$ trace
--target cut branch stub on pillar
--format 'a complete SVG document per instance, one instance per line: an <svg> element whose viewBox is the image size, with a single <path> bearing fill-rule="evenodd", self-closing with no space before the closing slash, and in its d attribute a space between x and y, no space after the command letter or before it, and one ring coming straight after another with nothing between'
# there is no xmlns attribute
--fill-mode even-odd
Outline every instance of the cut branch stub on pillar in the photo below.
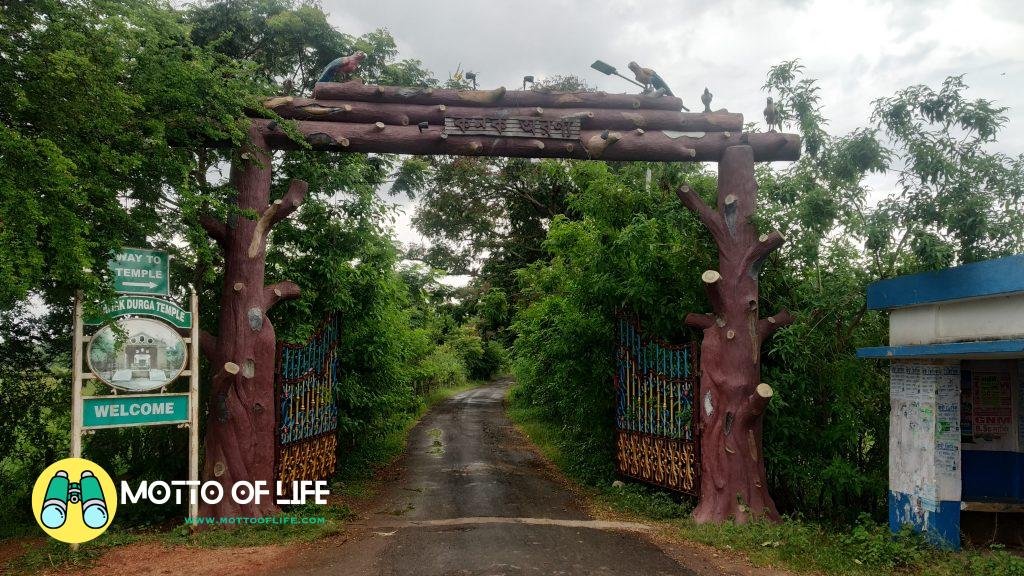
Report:
<svg viewBox="0 0 1024 576"><path fill-rule="evenodd" d="M702 433L700 438L702 459L700 500L694 512L697 522L723 522L731 519L743 523L758 519L779 520L779 515L766 487L764 462L761 456L764 409L774 393L770 386L760 382L760 347L767 336L793 320L786 310L766 319L758 319L758 272L765 257L782 244L782 236L777 231L759 237L751 218L756 207L755 150L749 145L725 147L720 160L716 211L707 205L693 190L683 186L677 193L681 201L709 230L718 248L718 269L706 271L701 275L713 310L711 314L687 314L685 324L704 330L701 352Z"/></svg>

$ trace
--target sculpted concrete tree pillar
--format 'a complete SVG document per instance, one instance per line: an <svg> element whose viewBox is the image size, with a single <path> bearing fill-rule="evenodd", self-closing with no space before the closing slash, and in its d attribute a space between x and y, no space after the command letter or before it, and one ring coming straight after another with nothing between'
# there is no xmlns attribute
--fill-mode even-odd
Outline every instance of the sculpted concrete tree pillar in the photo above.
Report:
<svg viewBox="0 0 1024 576"><path fill-rule="evenodd" d="M693 515L696 522L723 522L731 519L741 524L757 519L779 520L779 514L766 486L762 441L764 411L773 393L771 386L760 382L760 352L762 344L775 330L792 322L790 313L784 310L774 316L760 319L758 277L764 260L784 242L778 231L759 236L751 218L755 210L757 185L754 176L754 153L749 145L727 147L719 164L717 211L706 205L696 193L684 186L677 193L686 208L694 212L711 233L718 247L719 257L718 270L707 270L701 275L713 308L712 314L687 314L686 324L703 330L700 395L698 402L703 428L701 439L701 498Z"/></svg>
<svg viewBox="0 0 1024 576"><path fill-rule="evenodd" d="M274 485L275 429L274 380L276 339L274 329L265 313L278 302L299 297L299 287L290 281L264 286L266 241L272 227L295 211L304 199L307 187L306 182L294 181L281 199L270 202L271 160L266 143L254 126L248 133L249 140L231 166L231 181L237 190L237 209L255 214L257 218L231 217L227 223L208 217L200 219L204 228L223 250L225 262L224 282L219 311L218 336L202 333L200 344L202 351L213 367L206 434L203 479L219 482L225 489L225 497L216 505L203 504L200 514L211 516L265 516L279 511L272 498L263 497L260 504L237 505L229 495L235 481L265 481L272 491Z"/></svg>

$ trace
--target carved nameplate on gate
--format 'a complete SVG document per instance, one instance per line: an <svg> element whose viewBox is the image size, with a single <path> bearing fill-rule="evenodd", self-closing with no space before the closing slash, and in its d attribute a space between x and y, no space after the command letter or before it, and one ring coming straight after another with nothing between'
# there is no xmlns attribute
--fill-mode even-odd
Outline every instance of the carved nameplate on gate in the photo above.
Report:
<svg viewBox="0 0 1024 576"><path fill-rule="evenodd" d="M481 135L511 137L534 138L578 139L580 134L580 118L545 119L541 118L517 117L497 117L479 116L477 117L444 117L445 132L450 135Z"/></svg>

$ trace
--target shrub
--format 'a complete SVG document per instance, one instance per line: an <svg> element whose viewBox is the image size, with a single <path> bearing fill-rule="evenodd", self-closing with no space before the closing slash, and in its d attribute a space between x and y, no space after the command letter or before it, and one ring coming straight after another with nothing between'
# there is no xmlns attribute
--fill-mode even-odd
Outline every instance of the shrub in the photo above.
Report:
<svg viewBox="0 0 1024 576"><path fill-rule="evenodd" d="M905 524L899 533L893 535L887 525L873 521L869 515L863 514L850 533L842 538L851 555L866 566L881 568L912 568L920 565L925 561L928 548L923 537Z"/></svg>
<svg viewBox="0 0 1024 576"><path fill-rule="evenodd" d="M446 344L437 347L414 368L412 380L415 391L419 395L424 396L438 389L459 386L465 384L467 380L467 369L456 351L450 345Z"/></svg>

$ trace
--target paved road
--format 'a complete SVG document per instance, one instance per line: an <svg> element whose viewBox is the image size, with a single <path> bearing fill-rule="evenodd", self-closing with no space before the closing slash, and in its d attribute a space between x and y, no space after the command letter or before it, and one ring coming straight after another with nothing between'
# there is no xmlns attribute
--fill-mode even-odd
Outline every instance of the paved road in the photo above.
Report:
<svg viewBox="0 0 1024 576"><path fill-rule="evenodd" d="M584 575L692 575L645 538L640 524L595 521L568 490L552 479L538 456L524 445L524 441L505 416L504 399L509 382L497 382L458 395L434 408L412 432L402 475L385 489L382 509L375 514L366 535L336 548L318 551L283 574L306 575L342 574L357 576Z"/></svg>

